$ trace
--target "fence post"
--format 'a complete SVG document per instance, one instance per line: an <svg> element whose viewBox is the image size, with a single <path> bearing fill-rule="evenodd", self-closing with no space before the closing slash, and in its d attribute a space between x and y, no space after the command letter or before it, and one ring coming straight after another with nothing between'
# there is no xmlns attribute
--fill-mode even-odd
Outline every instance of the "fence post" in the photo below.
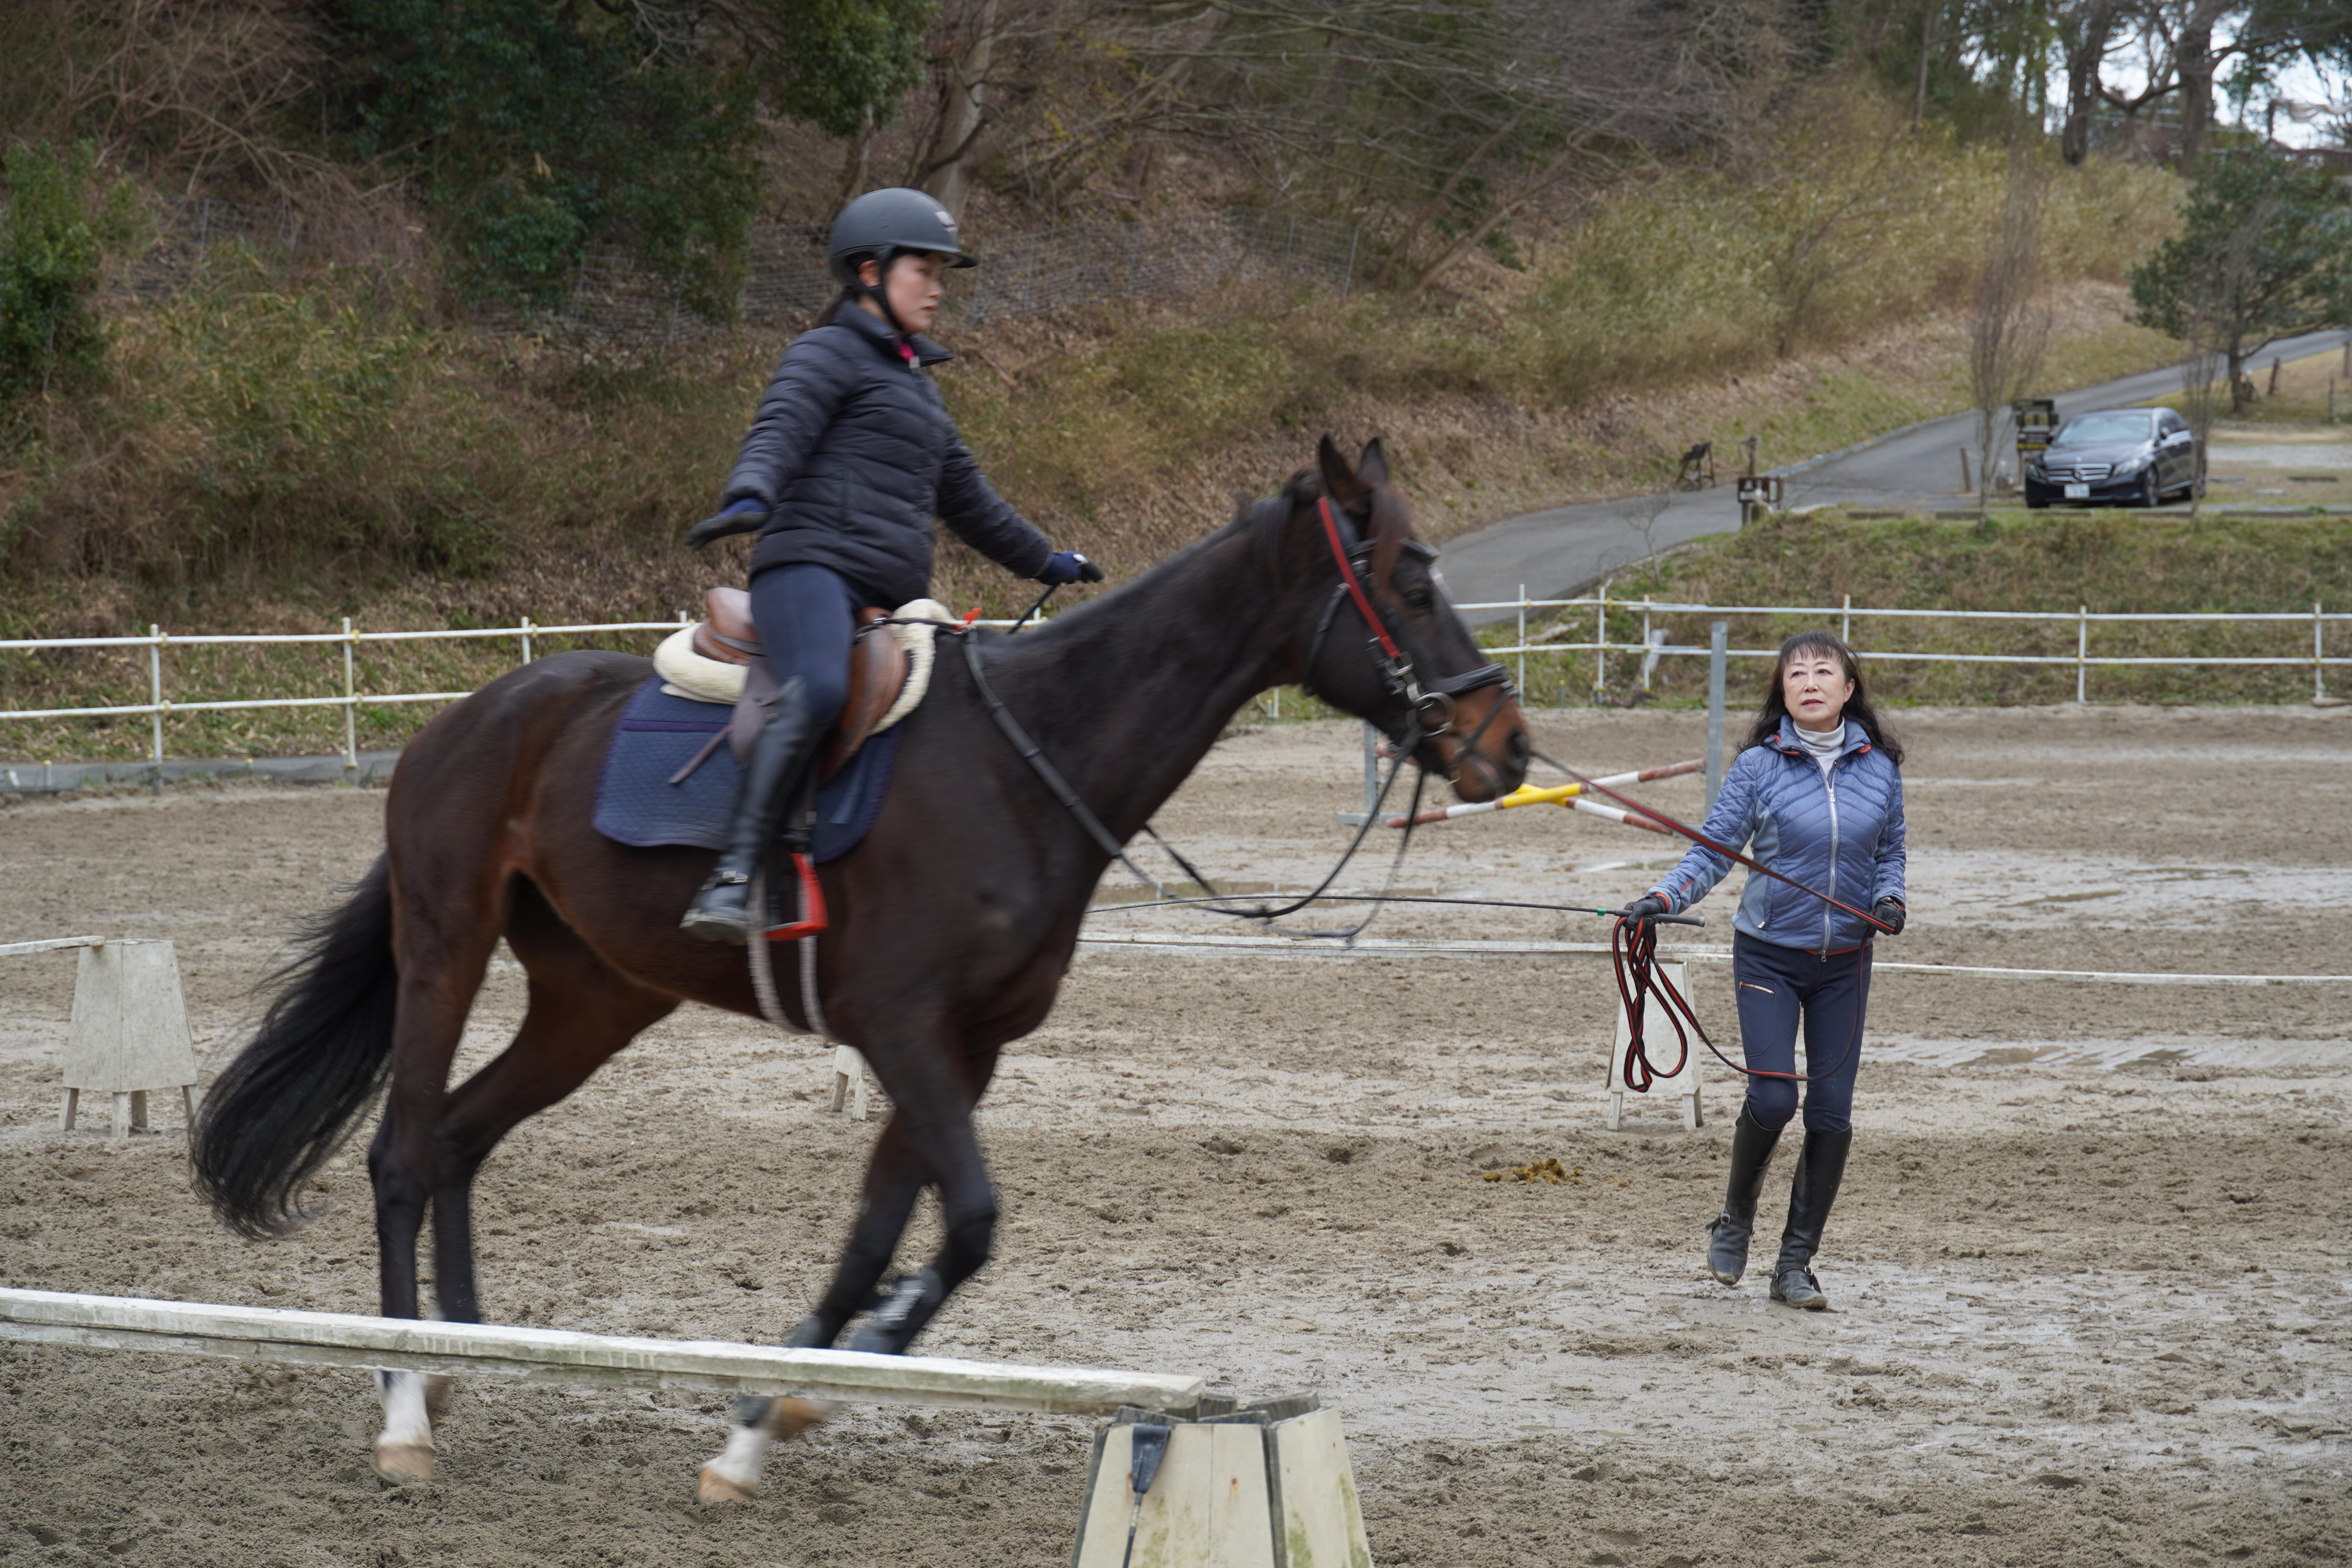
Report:
<svg viewBox="0 0 2352 1568"><path fill-rule="evenodd" d="M1518 689L1523 695L1527 690L1526 660L1527 632L1526 628L1528 600L1525 584L1521 583L1518 594L1519 603L1517 614L1517 635L1516 641L1520 651L1517 655Z"/></svg>
<svg viewBox="0 0 2352 1568"><path fill-rule="evenodd" d="M1843 595L1842 613L1841 637L1851 648L1853 641L1851 632L1851 596L1850 593Z"/></svg>
<svg viewBox="0 0 2352 1568"><path fill-rule="evenodd" d="M2078 610L2078 643L2076 702L2078 706L2084 705L2087 644L2087 605L2079 605Z"/></svg>
<svg viewBox="0 0 2352 1568"><path fill-rule="evenodd" d="M1598 594L1596 608L1595 678L1593 689L1593 704L1599 706L1605 686L1606 611L1609 582L1604 581Z"/></svg>
<svg viewBox="0 0 2352 1568"><path fill-rule="evenodd" d="M353 772L357 770L355 723L356 699L355 692L355 647L351 616L342 618L343 649L343 688L346 770Z"/></svg>
<svg viewBox="0 0 2352 1568"><path fill-rule="evenodd" d="M163 719L163 696L161 658L164 639L159 625L151 623L151 722L152 760L157 766L156 784L159 789L162 780L161 766L164 758Z"/></svg>
<svg viewBox="0 0 2352 1568"><path fill-rule="evenodd" d="M532 623L530 617L526 615L521 619L520 643L521 652L521 662L526 665L533 658L531 632Z"/></svg>
<svg viewBox="0 0 2352 1568"><path fill-rule="evenodd" d="M2313 605L2314 633L2314 698L2315 702L2326 697L2324 672L2324 625L2321 604L2315 601Z"/></svg>
<svg viewBox="0 0 2352 1568"><path fill-rule="evenodd" d="M1374 727L1369 721L1362 725L1362 759L1365 815L1368 820L1376 810L1379 803L1379 772Z"/></svg>
<svg viewBox="0 0 2352 1568"><path fill-rule="evenodd" d="M1710 627L1707 736L1706 761L1706 813L1710 816L1722 781L1727 653L1727 623L1717 620Z"/></svg>

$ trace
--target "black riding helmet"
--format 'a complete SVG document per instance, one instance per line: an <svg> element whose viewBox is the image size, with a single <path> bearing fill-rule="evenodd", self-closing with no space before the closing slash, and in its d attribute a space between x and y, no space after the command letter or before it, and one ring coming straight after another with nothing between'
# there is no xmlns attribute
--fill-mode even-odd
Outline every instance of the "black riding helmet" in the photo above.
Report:
<svg viewBox="0 0 2352 1568"><path fill-rule="evenodd" d="M857 275L860 264L873 258L885 273L898 253L923 252L942 255L952 268L976 267L978 260L961 248L956 221L935 198L919 190L897 186L870 192L851 201L835 218L828 241L828 269L846 289L868 292Z"/></svg>

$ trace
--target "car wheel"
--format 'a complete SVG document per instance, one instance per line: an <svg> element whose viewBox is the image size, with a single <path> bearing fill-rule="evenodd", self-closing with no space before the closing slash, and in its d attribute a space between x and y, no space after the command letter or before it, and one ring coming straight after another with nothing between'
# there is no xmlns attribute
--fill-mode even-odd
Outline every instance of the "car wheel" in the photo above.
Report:
<svg viewBox="0 0 2352 1568"><path fill-rule="evenodd" d="M2137 504L2144 508L2153 509L2162 504L2162 496L2153 467L2143 476Z"/></svg>
<svg viewBox="0 0 2352 1568"><path fill-rule="evenodd" d="M2200 465L2197 471L2190 488L2190 493L2193 499L2201 500L2206 497L2208 487L2208 479L2204 468Z"/></svg>

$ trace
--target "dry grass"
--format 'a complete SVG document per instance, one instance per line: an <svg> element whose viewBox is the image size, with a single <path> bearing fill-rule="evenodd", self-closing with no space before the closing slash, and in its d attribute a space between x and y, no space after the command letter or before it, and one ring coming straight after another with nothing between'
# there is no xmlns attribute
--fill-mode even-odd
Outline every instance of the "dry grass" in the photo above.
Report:
<svg viewBox="0 0 2352 1568"><path fill-rule="evenodd" d="M1479 261L1447 296L1333 298L1266 280L1215 295L996 325L961 335L943 384L967 436L1001 489L1054 536L1129 576L1229 516L1234 490L1263 491L1310 458L1316 435L1387 436L1430 535L1441 538L1532 507L1656 486L1687 444L1759 435L1768 464L1836 447L1966 405L1961 325L1978 210L1997 200L2006 171L1999 157L1928 142L1854 143L1801 159L1808 177L1856 198L1835 223L1810 198L1767 224L1748 172L1690 172L1607 194L1564 236L1527 245L1524 272ZM773 332L719 333L670 357L604 356L451 326L377 268L289 278L226 258L182 295L118 306L112 384L97 396L34 406L0 444L0 636L332 628L343 615L374 628L667 618L740 570L740 542L697 559L675 541L711 502L780 342ZM2097 165L2055 177L2048 218L2059 327L2050 378L2077 382L2161 362L2170 345L2122 325L2119 278L2169 211L2168 176ZM142 696L144 672L95 654L3 665L9 707ZM176 719L173 751L322 752L341 743L338 718ZM191 661L181 695L318 693L325 653ZM943 534L940 596L1003 613L1026 591ZM501 668L506 653L443 647L383 676L385 687L457 689ZM144 723L114 733L10 731L0 752L139 754ZM1796 310L1770 280L1807 226L1824 279ZM394 742L425 714L399 709L368 716L362 742Z"/></svg>

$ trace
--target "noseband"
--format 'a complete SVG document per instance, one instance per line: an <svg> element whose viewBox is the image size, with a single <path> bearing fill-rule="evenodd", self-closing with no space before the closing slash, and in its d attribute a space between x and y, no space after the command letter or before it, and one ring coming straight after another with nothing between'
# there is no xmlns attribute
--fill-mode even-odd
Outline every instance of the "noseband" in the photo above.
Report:
<svg viewBox="0 0 2352 1568"><path fill-rule="evenodd" d="M1508 687L1508 673L1501 664L1490 663L1459 675L1423 680L1413 659L1386 626L1365 585L1370 571L1370 547L1326 496L1317 502L1325 534L1340 577L1321 617L1304 666L1302 685L1312 693L1315 671L1340 605L1351 597L1370 633L1367 645L1383 688L1407 709L1409 734L1391 735L1408 753L1424 741L1453 733L1462 742L1465 754L1502 708L1498 702L1476 731L1465 737L1454 724L1460 698L1488 685ZM1434 561L1436 551L1420 540L1407 540L1402 547L1425 561Z"/></svg>

